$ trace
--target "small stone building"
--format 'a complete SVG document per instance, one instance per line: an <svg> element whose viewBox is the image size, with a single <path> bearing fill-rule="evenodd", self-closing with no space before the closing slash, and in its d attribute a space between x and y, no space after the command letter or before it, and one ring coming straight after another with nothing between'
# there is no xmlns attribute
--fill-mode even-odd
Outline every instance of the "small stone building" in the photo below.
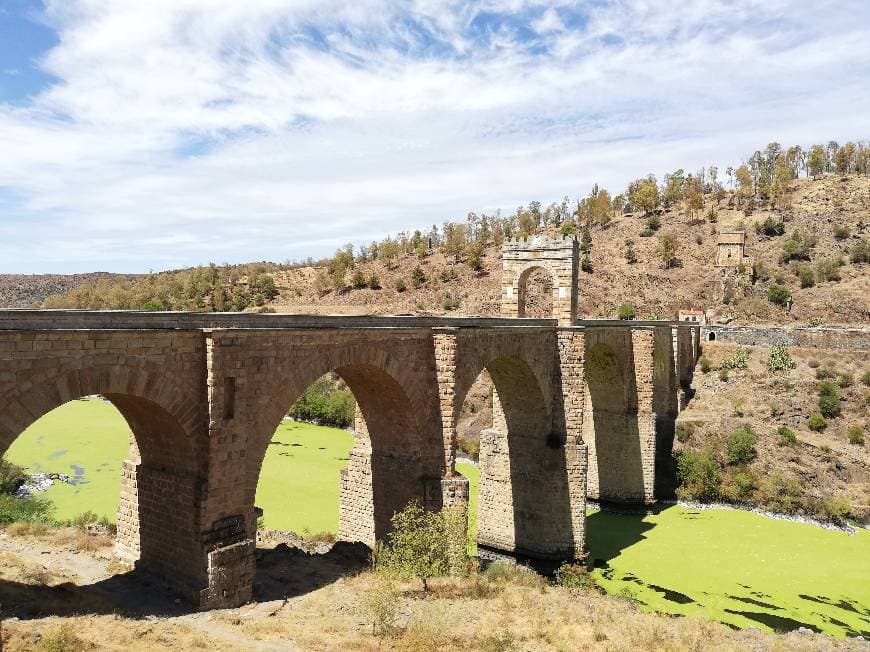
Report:
<svg viewBox="0 0 870 652"><path fill-rule="evenodd" d="M687 322L705 325L707 321L706 314L703 310L697 309L682 309L678 311L678 320L682 322Z"/></svg>
<svg viewBox="0 0 870 652"><path fill-rule="evenodd" d="M751 266L752 262L751 258L745 255L745 231L736 231L734 232L723 232L718 235L715 265L718 268L724 268L737 267L742 264L746 266Z"/></svg>

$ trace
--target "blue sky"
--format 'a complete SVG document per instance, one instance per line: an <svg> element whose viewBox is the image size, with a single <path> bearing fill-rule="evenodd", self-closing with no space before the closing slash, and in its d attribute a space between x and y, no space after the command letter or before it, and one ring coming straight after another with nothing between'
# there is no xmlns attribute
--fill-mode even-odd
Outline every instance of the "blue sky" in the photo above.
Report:
<svg viewBox="0 0 870 652"><path fill-rule="evenodd" d="M785 144L870 138L870 2L853 1L717 0L679 2L484 0L476 2L359 0L353 3L325 0L0 0L0 272L144 271L205 263L287 259L326 255L345 242L363 243L396 231L462 218L469 211L510 210L533 199L547 202L586 193L594 182L619 192L634 177L676 169L733 164L773 139Z"/></svg>

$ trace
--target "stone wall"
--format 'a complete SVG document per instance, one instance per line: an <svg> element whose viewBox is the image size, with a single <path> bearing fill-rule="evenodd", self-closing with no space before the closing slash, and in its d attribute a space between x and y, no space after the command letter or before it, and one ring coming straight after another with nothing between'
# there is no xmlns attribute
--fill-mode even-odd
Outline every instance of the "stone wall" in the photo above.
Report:
<svg viewBox="0 0 870 652"><path fill-rule="evenodd" d="M777 344L800 347L839 350L870 351L870 329L864 328L762 327L738 326L717 326L709 325L701 329L701 340L706 341L715 341L750 346L771 346Z"/></svg>

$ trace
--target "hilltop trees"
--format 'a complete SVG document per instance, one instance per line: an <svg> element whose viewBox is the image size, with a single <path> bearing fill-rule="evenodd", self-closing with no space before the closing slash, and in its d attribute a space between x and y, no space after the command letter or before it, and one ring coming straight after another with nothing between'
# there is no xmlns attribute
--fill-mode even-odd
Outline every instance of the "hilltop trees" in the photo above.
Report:
<svg viewBox="0 0 870 652"><path fill-rule="evenodd" d="M825 152L821 145L814 145L811 149L806 162L807 170L807 174L811 175L815 178L822 174L825 170L827 160Z"/></svg>
<svg viewBox="0 0 870 652"><path fill-rule="evenodd" d="M637 209L642 210L648 215L659 205L659 196L658 187L654 175L650 175L644 179L638 179L630 184L628 190L629 201L632 206Z"/></svg>

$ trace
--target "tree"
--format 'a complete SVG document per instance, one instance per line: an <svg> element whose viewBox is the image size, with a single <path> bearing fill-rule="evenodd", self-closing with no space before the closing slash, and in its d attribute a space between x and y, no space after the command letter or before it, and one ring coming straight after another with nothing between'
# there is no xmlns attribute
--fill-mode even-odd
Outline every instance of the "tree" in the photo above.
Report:
<svg viewBox="0 0 870 652"><path fill-rule="evenodd" d="M850 171L851 155L847 145L838 150L835 157L835 168L837 173L841 175L845 175Z"/></svg>
<svg viewBox="0 0 870 652"><path fill-rule="evenodd" d="M463 225L451 225L445 234L445 242L443 248L444 254L453 258L455 262L459 262L466 251L467 243L465 228Z"/></svg>
<svg viewBox="0 0 870 652"><path fill-rule="evenodd" d="M750 169L746 164L742 164L735 172L736 181L738 186L737 190L741 203L747 199L753 196L754 192L753 179Z"/></svg>
<svg viewBox="0 0 870 652"><path fill-rule="evenodd" d="M821 145L814 145L811 149L806 162L807 170L807 174L815 178L822 174L825 170L827 160L825 151Z"/></svg>
<svg viewBox="0 0 870 652"><path fill-rule="evenodd" d="M684 187L686 179L683 169L679 169L671 174L666 174L664 178L664 185L662 193L662 203L667 208L678 203L683 199Z"/></svg>
<svg viewBox="0 0 870 652"><path fill-rule="evenodd" d="M664 268L668 269L677 266L678 261L677 254L679 247L679 241L676 233L664 233L659 235L658 252L664 264Z"/></svg>
<svg viewBox="0 0 870 652"><path fill-rule="evenodd" d="M704 203L703 195L698 187L698 183L689 183L683 197L685 211L688 217L693 220L695 219L699 211L703 209Z"/></svg>
<svg viewBox="0 0 870 652"><path fill-rule="evenodd" d="M632 183L629 188L629 200L632 205L637 208L644 211L647 215L653 211L659 205L659 197L658 188L654 177L651 176L645 179L639 179Z"/></svg>
<svg viewBox="0 0 870 652"><path fill-rule="evenodd" d="M379 246L379 257L381 261L387 269L391 269L395 260L398 258L399 250L398 244L393 239L388 238Z"/></svg>

